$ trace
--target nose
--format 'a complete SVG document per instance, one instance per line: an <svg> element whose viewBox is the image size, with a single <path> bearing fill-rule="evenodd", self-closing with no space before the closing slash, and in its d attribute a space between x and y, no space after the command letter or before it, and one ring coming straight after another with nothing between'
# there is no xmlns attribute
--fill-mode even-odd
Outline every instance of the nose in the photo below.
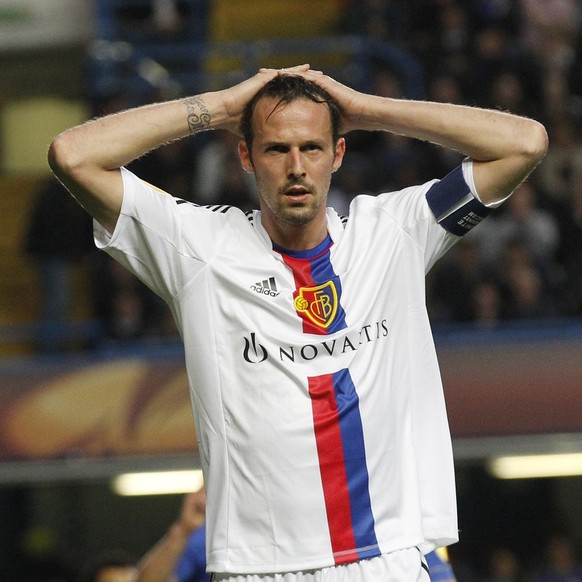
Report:
<svg viewBox="0 0 582 582"><path fill-rule="evenodd" d="M292 149L288 152L287 159L287 173L289 178L293 178L297 179L306 175L301 152L297 149Z"/></svg>

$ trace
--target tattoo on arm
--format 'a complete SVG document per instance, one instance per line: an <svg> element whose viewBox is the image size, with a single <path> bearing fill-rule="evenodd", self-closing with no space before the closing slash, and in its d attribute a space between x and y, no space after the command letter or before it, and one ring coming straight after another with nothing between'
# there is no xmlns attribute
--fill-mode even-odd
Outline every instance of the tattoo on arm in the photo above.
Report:
<svg viewBox="0 0 582 582"><path fill-rule="evenodd" d="M195 96L188 99L186 102L188 114L187 120L190 133L193 134L209 128L211 116L203 100L199 96Z"/></svg>

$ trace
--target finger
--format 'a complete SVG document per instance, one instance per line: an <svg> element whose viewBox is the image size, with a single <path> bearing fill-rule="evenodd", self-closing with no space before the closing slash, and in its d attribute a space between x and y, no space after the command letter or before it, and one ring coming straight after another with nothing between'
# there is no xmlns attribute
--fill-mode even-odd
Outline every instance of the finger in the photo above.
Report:
<svg viewBox="0 0 582 582"><path fill-rule="evenodd" d="M305 76L309 77L310 75L323 76L325 73L323 71L310 69L311 70L309 70L305 72Z"/></svg>
<svg viewBox="0 0 582 582"><path fill-rule="evenodd" d="M261 73L271 73L276 72L282 74L289 73L306 72L310 70L310 64L301 64L303 65L298 65L290 67L280 68L280 69L264 67L260 68L259 71Z"/></svg>
<svg viewBox="0 0 582 582"><path fill-rule="evenodd" d="M306 71L310 69L310 65L308 64L303 64L301 65L297 65L289 68L281 69L284 71Z"/></svg>

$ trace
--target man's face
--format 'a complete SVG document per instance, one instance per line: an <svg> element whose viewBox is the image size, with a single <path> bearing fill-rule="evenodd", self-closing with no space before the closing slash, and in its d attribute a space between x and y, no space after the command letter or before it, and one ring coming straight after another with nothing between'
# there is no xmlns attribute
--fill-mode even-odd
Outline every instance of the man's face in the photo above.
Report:
<svg viewBox="0 0 582 582"><path fill-rule="evenodd" d="M281 225L307 225L317 218L324 220L326 203L332 172L339 168L345 151L345 140L341 137L336 144L333 143L329 110L325 104L302 99L278 106L275 98L262 98L257 104L253 116L254 137L251 152L244 141L239 146L239 153L244 169L255 174L264 221Z"/></svg>

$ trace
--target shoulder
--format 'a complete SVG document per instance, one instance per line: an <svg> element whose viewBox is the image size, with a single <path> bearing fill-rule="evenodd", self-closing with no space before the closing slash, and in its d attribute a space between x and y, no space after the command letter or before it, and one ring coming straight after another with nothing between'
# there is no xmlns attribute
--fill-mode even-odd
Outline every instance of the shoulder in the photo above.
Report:
<svg viewBox="0 0 582 582"><path fill-rule="evenodd" d="M400 190L385 192L375 195L364 194L356 196L351 203L349 217L358 219L375 217L384 220L388 217L398 223L403 224L427 217L431 214L426 197L427 192L438 180L433 180L423 184L411 186Z"/></svg>
<svg viewBox="0 0 582 582"><path fill-rule="evenodd" d="M140 178L128 170L123 169L124 195L121 213L138 218L148 215L155 222L164 223L164 216L173 215L177 221L189 221L203 223L207 223L213 228L234 223L245 226L252 225L253 219L252 213L246 213L234 206L215 204L204 205L177 197Z"/></svg>

